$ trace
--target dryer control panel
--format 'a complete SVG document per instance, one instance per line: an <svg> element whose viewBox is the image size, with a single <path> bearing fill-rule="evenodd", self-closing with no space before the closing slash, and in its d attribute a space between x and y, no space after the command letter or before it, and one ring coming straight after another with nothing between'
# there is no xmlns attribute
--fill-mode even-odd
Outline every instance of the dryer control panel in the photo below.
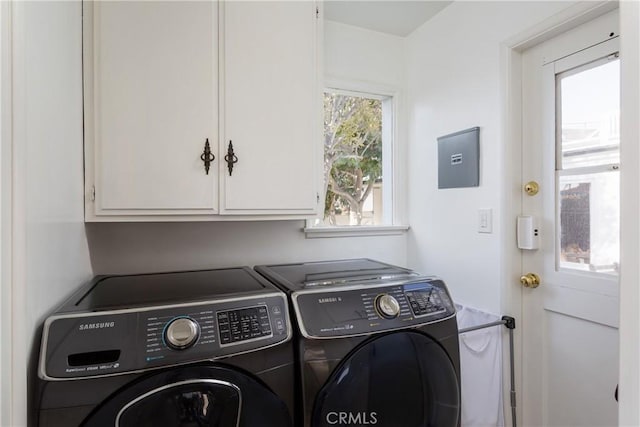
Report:
<svg viewBox="0 0 640 427"><path fill-rule="evenodd" d="M417 278L410 281L378 284L339 286L317 290L306 290L293 293L293 302L301 332L307 338L332 338L354 336L419 326L449 318L455 315L454 304L442 280L431 278Z"/></svg>
<svg viewBox="0 0 640 427"><path fill-rule="evenodd" d="M226 357L279 344L290 339L291 334L285 294L271 293L255 297L201 302L170 306L52 316L45 323L39 373L44 379L70 379L109 375Z"/></svg>

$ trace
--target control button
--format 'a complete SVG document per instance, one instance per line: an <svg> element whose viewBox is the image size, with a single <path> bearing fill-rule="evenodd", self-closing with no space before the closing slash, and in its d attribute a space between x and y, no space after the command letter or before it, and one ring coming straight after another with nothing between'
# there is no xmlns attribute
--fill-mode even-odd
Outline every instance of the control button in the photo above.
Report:
<svg viewBox="0 0 640 427"><path fill-rule="evenodd" d="M165 335L165 339L168 346L173 349L182 350L190 347L195 343L199 335L199 326L195 320L188 318L177 318L169 323L169 324L166 328Z"/></svg>
<svg viewBox="0 0 640 427"><path fill-rule="evenodd" d="M397 317L400 311L400 306L397 300L392 296L388 294L381 294L376 297L375 304L376 309L381 316L385 318L390 319Z"/></svg>
<svg viewBox="0 0 640 427"><path fill-rule="evenodd" d="M275 319L275 328L278 333L280 333L284 332L285 328L285 327L284 323L282 319Z"/></svg>
<svg viewBox="0 0 640 427"><path fill-rule="evenodd" d="M273 306L272 309L272 313L275 315L280 315L281 313L281 308L278 306Z"/></svg>

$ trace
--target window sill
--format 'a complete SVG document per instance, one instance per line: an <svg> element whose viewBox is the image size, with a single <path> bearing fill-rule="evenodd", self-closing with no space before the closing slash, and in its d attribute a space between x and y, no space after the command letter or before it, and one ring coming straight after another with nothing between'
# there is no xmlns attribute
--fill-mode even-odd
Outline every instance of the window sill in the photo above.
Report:
<svg viewBox="0 0 640 427"><path fill-rule="evenodd" d="M406 233L409 228L409 225L393 225L389 226L358 226L318 227L306 227L303 229L306 239L315 238L355 237L376 236L381 236L400 235Z"/></svg>

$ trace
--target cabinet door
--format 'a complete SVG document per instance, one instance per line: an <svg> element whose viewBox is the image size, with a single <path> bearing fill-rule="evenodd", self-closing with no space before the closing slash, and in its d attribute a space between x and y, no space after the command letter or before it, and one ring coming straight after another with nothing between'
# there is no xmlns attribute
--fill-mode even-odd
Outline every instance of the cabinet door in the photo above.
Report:
<svg viewBox="0 0 640 427"><path fill-rule="evenodd" d="M317 22L315 5L312 1L251 2L224 2L221 24L223 28L221 89L224 128L221 137L220 158L224 157L231 141L237 161L230 173L226 163L221 163L223 177L221 213L232 214L314 214L317 205L316 178L319 168L315 164L321 143L318 121L320 116L317 73Z"/></svg>
<svg viewBox="0 0 640 427"><path fill-rule="evenodd" d="M202 156L207 138L213 154L218 152L218 75L218 6L216 2L84 2L85 100L85 136L87 172L87 220L94 215L142 215L211 214L216 212L219 158L213 161L207 174ZM95 207L91 201L91 192L95 193Z"/></svg>

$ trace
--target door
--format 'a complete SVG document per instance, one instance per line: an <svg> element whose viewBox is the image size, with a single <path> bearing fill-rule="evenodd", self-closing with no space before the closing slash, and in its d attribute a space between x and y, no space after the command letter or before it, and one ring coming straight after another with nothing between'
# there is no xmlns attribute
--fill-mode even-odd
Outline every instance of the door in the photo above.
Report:
<svg viewBox="0 0 640 427"><path fill-rule="evenodd" d="M222 162L221 213L234 214L267 214L290 213L313 214L318 204L316 185L318 169L315 165L318 152L322 146L319 122L321 116L320 103L320 86L317 79L317 16L315 2L249 2L235 1L222 3L222 31L223 37L221 57L222 64L221 85L223 121L220 155Z"/></svg>
<svg viewBox="0 0 640 427"><path fill-rule="evenodd" d="M458 374L450 357L440 344L428 336L417 332L397 332L370 339L347 355L334 371L316 396L310 423L310 427L325 427L333 425L375 425L379 427L459 427L460 401Z"/></svg>
<svg viewBox="0 0 640 427"><path fill-rule="evenodd" d="M217 3L211 2L87 2L83 3L84 11L85 144L87 215L173 215L182 213L213 214L217 209L218 169L219 159L211 156L217 153L218 116ZM207 168L204 160L213 160ZM208 143L211 154L206 153Z"/></svg>
<svg viewBox="0 0 640 427"><path fill-rule="evenodd" d="M614 11L523 52L522 59L523 121L522 184L533 181L539 184L539 193L522 191L523 214L537 218L537 224L532 227L539 236L539 249L522 250L522 274L535 273L541 282L537 288L533 276L523 277L522 330L522 408L523 424L527 426L617 426L617 405L614 397L618 376L618 353L619 187L619 106L620 102L618 12Z"/></svg>

